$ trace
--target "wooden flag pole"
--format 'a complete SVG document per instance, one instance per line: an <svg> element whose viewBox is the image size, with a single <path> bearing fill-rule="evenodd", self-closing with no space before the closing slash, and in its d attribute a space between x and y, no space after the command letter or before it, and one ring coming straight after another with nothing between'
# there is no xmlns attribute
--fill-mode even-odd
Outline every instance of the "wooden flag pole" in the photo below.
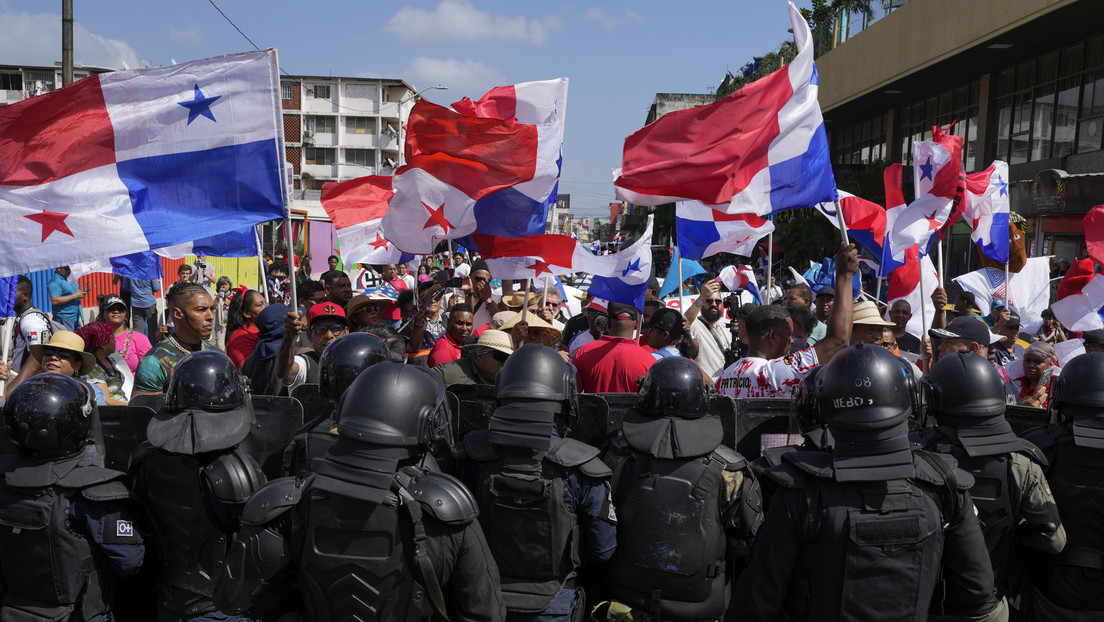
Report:
<svg viewBox="0 0 1104 622"><path fill-rule="evenodd" d="M845 219L842 213L842 206L837 198L834 203L835 205L838 225L844 245L850 245L850 240L847 231Z"/></svg>
<svg viewBox="0 0 1104 622"><path fill-rule="evenodd" d="M940 287L944 287L944 263L943 240L939 239L937 242L937 252L938 278Z"/></svg>
<svg viewBox="0 0 1104 622"><path fill-rule="evenodd" d="M879 274L876 278L876 285L875 300L880 302L880 297L882 286L882 278Z"/></svg>

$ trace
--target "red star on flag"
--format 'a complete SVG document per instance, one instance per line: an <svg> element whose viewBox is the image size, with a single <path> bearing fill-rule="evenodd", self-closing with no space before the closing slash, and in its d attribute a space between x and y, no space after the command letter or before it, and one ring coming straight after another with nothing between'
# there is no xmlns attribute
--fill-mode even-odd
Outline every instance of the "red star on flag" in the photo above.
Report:
<svg viewBox="0 0 1104 622"><path fill-rule="evenodd" d="M381 236L381 234L377 232L375 240L369 242L369 245L377 249L381 248L385 250L390 246L387 240Z"/></svg>
<svg viewBox="0 0 1104 622"><path fill-rule="evenodd" d="M434 226L441 226L446 235L453 226L447 219L443 213L444 206L443 202L436 210L423 202L423 206L426 208L430 215L423 228L424 229Z"/></svg>
<svg viewBox="0 0 1104 622"><path fill-rule="evenodd" d="M44 242L53 232L57 231L65 234L71 237L75 237L69 228L65 223L68 214L58 213L45 210L39 214L25 215L25 217L42 225L42 234L40 242Z"/></svg>
<svg viewBox="0 0 1104 622"><path fill-rule="evenodd" d="M535 271L534 277L539 276L543 273L547 273L551 274L552 272L550 269L551 264L548 263L543 260L538 258L532 265L526 267Z"/></svg>
<svg viewBox="0 0 1104 622"><path fill-rule="evenodd" d="M933 231L939 228L941 226L935 218L935 217L939 210L935 210L931 215L925 215L925 217L928 221L929 231Z"/></svg>

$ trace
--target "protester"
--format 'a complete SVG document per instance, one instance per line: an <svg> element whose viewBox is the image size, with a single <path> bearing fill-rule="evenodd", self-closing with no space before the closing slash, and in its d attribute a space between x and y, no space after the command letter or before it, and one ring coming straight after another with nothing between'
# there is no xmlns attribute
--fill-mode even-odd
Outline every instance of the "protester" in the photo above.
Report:
<svg viewBox="0 0 1104 622"><path fill-rule="evenodd" d="M329 271L337 271L340 263L340 258L336 255L330 255L327 259L327 265Z"/></svg>
<svg viewBox="0 0 1104 622"><path fill-rule="evenodd" d="M384 297L378 297L374 298L370 295L358 294L351 298L346 308L346 313L350 331L359 331L369 326L373 326L377 324L382 306L388 304L389 300Z"/></svg>
<svg viewBox="0 0 1104 622"><path fill-rule="evenodd" d="M211 285L216 279L216 271L213 265L207 261L206 255L201 253L197 253L195 263L193 264L194 276L193 281L211 292Z"/></svg>
<svg viewBox="0 0 1104 622"><path fill-rule="evenodd" d="M465 303L470 307L473 315L473 327L478 328L489 323L493 315L505 309L500 307L500 296L493 294L490 283L492 279L490 271L486 263L482 260L476 260L471 266L470 276L463 277L463 284L461 288ZM454 295L450 301L453 305L461 301Z"/></svg>
<svg viewBox="0 0 1104 622"><path fill-rule="evenodd" d="M1047 388L1051 375L1057 375L1057 355L1053 346L1045 341L1038 341L1031 344L1025 351L1023 359L1023 376L1012 379L1020 384L1019 405L1040 408L1046 408L1048 399Z"/></svg>
<svg viewBox="0 0 1104 622"><path fill-rule="evenodd" d="M10 366L0 361L0 380L8 380L5 396L11 396L13 391L26 380L39 374L57 373L79 379L88 384L98 405L106 405L106 386L101 383L91 382L86 375L96 364L95 356L85 351L84 339L71 331L58 331L52 335L50 340L44 344L29 346L30 356L16 376L11 378Z"/></svg>
<svg viewBox="0 0 1104 622"><path fill-rule="evenodd" d="M214 326L211 339L212 343L221 350L226 350L226 343L230 301L233 294L231 281L226 275L218 278L213 299Z"/></svg>
<svg viewBox="0 0 1104 622"><path fill-rule="evenodd" d="M227 340L226 353L239 369L256 345L258 332L257 321L260 314L268 304L263 295L255 290L247 289L235 294L229 306L227 328L228 336Z"/></svg>
<svg viewBox="0 0 1104 622"><path fill-rule="evenodd" d="M1007 365L1019 357L1016 351L1021 325L1020 317L1016 312L1011 312L1006 320L995 327L994 332L1003 338L991 346L995 363L1003 367Z"/></svg>
<svg viewBox="0 0 1104 622"><path fill-rule="evenodd" d="M581 391L588 393L635 393L639 388L639 383L656 359L633 339L639 312L634 306L610 301L607 307L609 334L579 348L572 357L577 370Z"/></svg>
<svg viewBox="0 0 1104 622"><path fill-rule="evenodd" d="M701 293L687 312L685 318L691 322L691 335L699 346L698 364L704 372L712 378L716 377L726 368L726 353L732 348L732 335L725 322L723 300L720 290L720 284L715 281L703 283Z"/></svg>
<svg viewBox="0 0 1104 622"><path fill-rule="evenodd" d="M69 266L63 266L56 269L47 286L53 311L53 319L64 326L66 330L72 331L82 323L81 302L88 293L88 289L82 290L76 285L68 281L71 271Z"/></svg>
<svg viewBox="0 0 1104 622"><path fill-rule="evenodd" d="M561 291L553 287L546 289L531 294L528 310L529 314L539 315L541 319L553 326L554 328L562 333L564 331L565 325L558 318L563 303Z"/></svg>
<svg viewBox="0 0 1104 622"><path fill-rule="evenodd" d="M111 326L104 322L96 321L83 325L75 333L82 338L85 344L84 351L94 356L94 364L84 370L86 379L96 385L105 395L104 404L110 406L125 406L129 400L133 389L133 374L122 357L116 354L114 337Z"/></svg>
<svg viewBox="0 0 1104 622"><path fill-rule="evenodd" d="M1052 309L1049 307L1042 311L1042 325L1036 334L1037 338L1051 344L1062 342L1068 338L1066 333L1060 322L1056 318Z"/></svg>
<svg viewBox="0 0 1104 622"><path fill-rule="evenodd" d="M469 264L465 263L465 257L460 253L458 252L453 255L453 276L458 277L469 276L472 268Z"/></svg>
<svg viewBox="0 0 1104 622"><path fill-rule="evenodd" d="M577 333L568 343L568 352L572 357L583 346L599 339L608 331L607 317L607 301L592 297L583 309L582 315L585 320L585 329Z"/></svg>
<svg viewBox="0 0 1104 622"><path fill-rule="evenodd" d="M298 299L298 309L304 313L315 304L323 302L326 298L326 293L324 285L319 281L307 279L297 284L296 295Z"/></svg>
<svg viewBox="0 0 1104 622"><path fill-rule="evenodd" d="M747 319L748 355L734 363L722 372L716 383L717 392L734 398L757 397L784 397L789 395L793 386L799 383L806 373L817 365L830 359L850 343L853 318L852 276L858 271L858 256L855 244L851 244L840 250L835 259L835 290L837 297L828 320L826 336L815 345L795 353L790 353L793 329L792 321L785 309L772 305L764 305L753 310Z"/></svg>
<svg viewBox="0 0 1104 622"><path fill-rule="evenodd" d="M442 338L438 339L428 355L427 365L432 368L439 364L459 359L462 353L460 347L472 332L473 326L473 312L470 306L464 303L460 303L453 306L449 313L445 333Z"/></svg>
<svg viewBox="0 0 1104 622"><path fill-rule="evenodd" d="M184 282L194 283L194 267L190 264L181 264L178 268L178 279L177 283Z"/></svg>
<svg viewBox="0 0 1104 622"><path fill-rule="evenodd" d="M29 278L23 275L19 275L13 309L16 315L16 323L13 332L14 344L11 365L13 373L18 373L24 363L30 355L29 346L40 344L49 340L54 332L54 325L46 314L30 303L33 293L33 283Z"/></svg>
<svg viewBox="0 0 1104 622"><path fill-rule="evenodd" d="M514 350L510 336L502 331L492 329L484 331L475 343L461 346L463 354L458 360L437 364L432 369L442 380L446 387L457 385L493 385L498 372Z"/></svg>
<svg viewBox="0 0 1104 622"><path fill-rule="evenodd" d="M404 263L395 264L397 271L397 277L405 283L408 289L413 290L418 282L414 275L410 275L408 265Z"/></svg>
<svg viewBox="0 0 1104 622"><path fill-rule="evenodd" d="M860 342L871 344L877 344L881 342L884 328L892 328L896 326L895 322L883 320L875 303L870 301L862 301L853 305L853 316L851 334L849 345L853 345Z"/></svg>
<svg viewBox="0 0 1104 622"><path fill-rule="evenodd" d="M344 308L353 296L353 290L349 277L343 272L334 270L325 273L320 277L326 291L326 301L335 303Z"/></svg>
<svg viewBox="0 0 1104 622"><path fill-rule="evenodd" d="M994 329L1001 323L1007 320L1011 311L1004 300L1000 298L994 297L990 303L990 314L982 319L990 329Z"/></svg>
<svg viewBox="0 0 1104 622"><path fill-rule="evenodd" d="M312 306L305 323L301 314L296 311L288 311L284 316L284 332L277 355L276 375L281 379L289 394L298 386L305 383L318 384L320 377L319 361L322 353L329 344L348 332L348 324L344 309L336 304L329 301ZM305 329L309 330L312 349L297 355L294 346L297 337Z"/></svg>
<svg viewBox="0 0 1104 622"><path fill-rule="evenodd" d="M1099 352L1104 351L1104 329L1096 329L1094 330L1082 332L1082 339L1086 353Z"/></svg>
<svg viewBox="0 0 1104 622"><path fill-rule="evenodd" d="M266 287L269 303L279 303L289 306L293 303L290 298L290 273L288 265L279 258L270 265L266 279Z"/></svg>
<svg viewBox="0 0 1104 622"><path fill-rule="evenodd" d="M919 339L907 331L907 325L913 316L911 306L907 300L900 299L893 302L890 308L889 317L894 325L893 333L897 344L902 351L917 354L921 354L922 347Z"/></svg>
<svg viewBox="0 0 1104 622"><path fill-rule="evenodd" d="M650 321L645 322L642 326L647 345L653 350L651 354L657 360L671 356L687 356L681 352L684 348L683 342L692 340L684 333L684 318L676 309L662 308L655 311L652 315Z"/></svg>
<svg viewBox="0 0 1104 622"><path fill-rule="evenodd" d="M396 296L403 291L410 289L404 279L400 277L397 264L387 264L376 267L380 274L384 285L389 285L396 291ZM380 315L380 321L387 323L398 329L402 319L401 309L396 298L383 309Z"/></svg>
<svg viewBox="0 0 1104 622"><path fill-rule="evenodd" d="M173 321L173 333L153 347L140 361L135 377L134 394L164 392L168 385L169 379L175 367L186 355L203 350L211 350L215 347L208 342L213 326L212 299L207 291L193 283L185 281L174 284L168 291L166 298L169 313Z"/></svg>
<svg viewBox="0 0 1104 622"><path fill-rule="evenodd" d="M150 351L152 346L144 334L127 326L127 306L121 297L110 295L102 299L99 308L99 312L96 318L96 322L104 322L111 328L115 342L115 351L126 363L131 373L136 373L140 358Z"/></svg>
<svg viewBox="0 0 1104 622"><path fill-rule="evenodd" d="M254 349L244 361L240 369L242 376L249 379L250 388L254 395L282 395L286 392L277 371L277 355L285 333L285 317L290 309L283 304L267 305L260 313L257 323L258 338Z"/></svg>
<svg viewBox="0 0 1104 622"><path fill-rule="evenodd" d="M812 312L814 296L812 290L808 284L804 283L794 283L785 290L785 300L793 302ZM814 313L814 325L812 329L807 332L804 341L809 345L813 345L818 341L823 338L826 332L826 324L822 321L816 318Z"/></svg>
<svg viewBox="0 0 1104 622"><path fill-rule="evenodd" d="M819 323L826 324L831 312L835 299L835 291L833 287L823 286L816 292L814 313Z"/></svg>

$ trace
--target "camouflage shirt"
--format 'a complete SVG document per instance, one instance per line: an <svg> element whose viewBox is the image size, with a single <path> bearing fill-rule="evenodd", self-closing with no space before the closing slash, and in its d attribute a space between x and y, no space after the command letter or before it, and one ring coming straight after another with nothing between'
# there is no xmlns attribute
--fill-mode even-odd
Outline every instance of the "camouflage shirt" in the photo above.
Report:
<svg viewBox="0 0 1104 622"><path fill-rule="evenodd" d="M169 379L173 370L180 360L194 351L177 341L174 336L169 336L150 349L145 356L140 359L135 377L134 391L150 393L163 392L167 389ZM202 340L197 351L208 350L218 350L217 346Z"/></svg>

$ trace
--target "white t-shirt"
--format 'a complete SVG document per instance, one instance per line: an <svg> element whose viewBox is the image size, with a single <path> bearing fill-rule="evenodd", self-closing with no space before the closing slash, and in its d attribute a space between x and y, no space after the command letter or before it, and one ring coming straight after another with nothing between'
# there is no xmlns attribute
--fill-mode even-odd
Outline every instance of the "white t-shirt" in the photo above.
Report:
<svg viewBox="0 0 1104 622"><path fill-rule="evenodd" d="M413 275L408 274L400 277L406 284L408 289L414 290L417 282Z"/></svg>
<svg viewBox="0 0 1104 622"><path fill-rule="evenodd" d="M43 312L33 307L24 312L17 320L19 329L13 333L14 343L12 365L12 374L18 373L21 368L24 353L29 345L38 345L46 342L52 334L52 326Z"/></svg>
<svg viewBox="0 0 1104 622"><path fill-rule="evenodd" d="M289 396L295 388L305 383L307 378L307 367L308 363L304 357L295 354L294 359L294 363L297 367L298 371L292 380L291 384L287 385L286 384Z"/></svg>
<svg viewBox="0 0 1104 622"><path fill-rule="evenodd" d="M470 275L471 268L470 264L465 262L458 265L454 268L453 276L456 277L466 276Z"/></svg>
<svg viewBox="0 0 1104 622"><path fill-rule="evenodd" d="M711 377L716 377L724 368L724 350L730 347L732 338L730 330L724 326L725 319L721 318L716 325L710 326L700 315L691 325L691 336L697 341L699 352L696 361L703 371Z"/></svg>
<svg viewBox="0 0 1104 622"><path fill-rule="evenodd" d="M817 365L818 361L815 349L811 347L776 359L769 360L757 357L746 357L738 360L722 372L716 383L716 392L735 398L753 398L790 397L793 386L801 382L807 372Z"/></svg>

